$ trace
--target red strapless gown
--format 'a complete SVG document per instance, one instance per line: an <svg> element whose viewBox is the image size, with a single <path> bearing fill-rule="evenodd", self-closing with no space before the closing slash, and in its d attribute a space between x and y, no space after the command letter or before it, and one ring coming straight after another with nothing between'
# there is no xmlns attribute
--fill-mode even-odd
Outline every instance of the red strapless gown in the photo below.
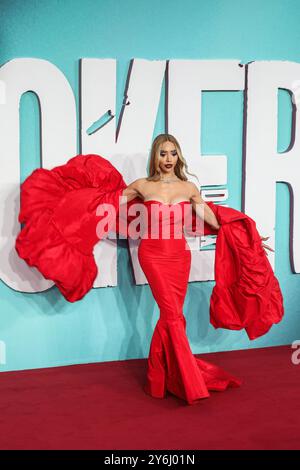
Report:
<svg viewBox="0 0 300 470"><path fill-rule="evenodd" d="M186 333L186 319L182 311L188 284L191 262L191 252L183 232L183 213L182 209L189 201L183 201L177 204L168 205L154 200L144 201L148 214L148 230L138 246L138 259L160 310L160 317L155 327L150 347L148 362L147 380L144 388L147 393L154 397L161 398L165 397L167 391L186 401L189 405L196 404L199 400L210 396L209 390L222 391L229 387L239 387L242 381L218 367L208 362L195 357L192 353ZM151 236L151 228L155 224L157 231L156 238ZM163 226L166 233L163 237ZM172 211L167 210L171 205Z"/></svg>

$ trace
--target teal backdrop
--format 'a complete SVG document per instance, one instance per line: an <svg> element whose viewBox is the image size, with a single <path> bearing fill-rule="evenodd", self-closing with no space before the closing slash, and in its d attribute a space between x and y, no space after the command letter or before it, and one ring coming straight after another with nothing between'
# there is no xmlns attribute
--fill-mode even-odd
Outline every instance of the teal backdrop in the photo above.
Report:
<svg viewBox="0 0 300 470"><path fill-rule="evenodd" d="M295 0L186 0L182 1L164 0L63 0L0 0L0 65L14 58L32 57L45 59L59 67L71 84L78 103L79 59L84 58L113 58L117 60L117 118L120 113L129 61L133 58L160 59L184 58L195 59L236 59L244 63L256 60L287 60L300 62L300 2ZM118 286L93 289L79 302L68 303L54 286L45 292L33 294L18 292L10 288L2 281L0 285L0 339L6 350L6 360L0 366L1 371L57 366L71 364L144 358L148 356L150 341L159 313L148 285L136 286L130 263L126 240L118 240ZM209 303L214 281L189 283L184 309L187 320L187 332L193 353L233 350L289 344L300 337L300 277L291 272L288 241L290 199L287 184L277 182L276 245L276 272L284 295L285 314L282 321L262 337L251 342L244 331L215 330L209 322ZM243 91L237 92L203 92L202 149L204 154L226 154L228 159L228 206L241 209ZM22 181L40 164L39 145L39 111L37 99L33 93L27 92L22 96L20 110L21 142L20 148ZM281 89L278 95L279 112L278 123L278 150L283 151L288 146L291 130L291 103L288 93ZM165 131L163 91L153 136Z"/></svg>

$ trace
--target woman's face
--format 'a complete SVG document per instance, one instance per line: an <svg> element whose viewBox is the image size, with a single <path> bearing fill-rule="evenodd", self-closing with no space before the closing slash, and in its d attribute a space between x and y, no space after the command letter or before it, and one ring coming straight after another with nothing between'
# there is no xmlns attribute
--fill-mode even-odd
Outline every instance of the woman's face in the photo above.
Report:
<svg viewBox="0 0 300 470"><path fill-rule="evenodd" d="M175 145L171 142L167 141L162 144L162 145L159 151L159 167L162 172L168 174L174 174L174 169L176 165L178 158L178 156L177 151Z"/></svg>

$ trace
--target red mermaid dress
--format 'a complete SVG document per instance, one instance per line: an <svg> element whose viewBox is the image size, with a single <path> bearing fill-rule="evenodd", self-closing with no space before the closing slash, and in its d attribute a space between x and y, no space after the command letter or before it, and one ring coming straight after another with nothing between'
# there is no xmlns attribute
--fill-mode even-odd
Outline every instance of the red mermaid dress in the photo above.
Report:
<svg viewBox="0 0 300 470"><path fill-rule="evenodd" d="M160 311L160 315L154 330L149 352L147 378L144 390L153 397L162 398L166 396L167 391L186 401L190 406L202 399L210 396L209 390L221 391L229 387L238 387L242 381L209 362L195 357L191 350L186 332L186 321L183 311L183 307L187 289L191 264L191 251L183 233L184 221L184 214L183 207L190 201L183 201L176 204L166 204L153 200L146 200L145 204L148 212L148 221L146 229L138 248L138 258Z"/></svg>
<svg viewBox="0 0 300 470"><path fill-rule="evenodd" d="M16 239L15 248L20 257L39 270L44 277L53 281L64 297L71 302L78 301L89 292L99 272L92 251L101 238L96 228L101 217L96 210L99 205L109 203L119 213L120 197L127 186L120 172L106 159L98 155L76 155L65 163L50 170L41 168L34 170L21 186L19 222L24 224ZM175 205L177 211L163 224L164 217L151 218L150 227L158 227L160 235L164 225L170 225L171 236L166 240L165 235L151 238L143 237L139 245L138 258L160 310L160 317L155 327L150 347L145 391L154 397L165 397L167 390L192 405L202 398L209 397L209 390L221 391L229 387L238 387L242 381L215 365L195 357L191 351L186 333L186 322L182 310L187 289L191 262L191 253L182 230L182 217L178 215L186 204L185 200ZM261 241L253 220L237 210L208 202L221 225L216 242L215 273L216 284L213 289L210 304L210 321L215 328L245 329L251 340L266 333L274 323L278 323L283 315L283 299L278 281L261 246ZM128 226L133 217L126 217L125 225L114 220L113 212L110 218L113 231L128 236ZM148 216L153 208L162 208L164 204L153 200L144 202ZM205 222L203 234L216 233ZM128 211L135 202L143 203L140 198L136 198L127 204ZM193 211L193 226L186 229L193 229L196 216ZM178 227L181 234L178 238Z"/></svg>

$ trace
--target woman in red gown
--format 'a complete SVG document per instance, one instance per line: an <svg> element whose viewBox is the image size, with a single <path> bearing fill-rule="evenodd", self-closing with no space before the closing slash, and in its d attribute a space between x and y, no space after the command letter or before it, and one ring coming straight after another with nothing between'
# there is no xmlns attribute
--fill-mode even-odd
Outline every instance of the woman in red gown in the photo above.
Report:
<svg viewBox="0 0 300 470"><path fill-rule="evenodd" d="M242 383L239 379L210 363L196 358L191 351L186 332L186 321L183 311L183 307L188 285L191 263L191 252L184 235L184 205L203 202L194 184L188 182L183 170L185 163L177 140L171 135L160 134L153 142L150 157L150 177L136 180L123 191L123 196L127 196L127 201L137 197L142 198L147 210L147 228L138 247L138 259L160 311L159 319L155 327L150 347L147 376L144 390L153 397L162 398L169 392L184 400L190 405L210 396L209 390L221 391L229 387L237 387ZM208 207L204 213L207 222L211 223L213 228L218 228L218 222L213 212Z"/></svg>

